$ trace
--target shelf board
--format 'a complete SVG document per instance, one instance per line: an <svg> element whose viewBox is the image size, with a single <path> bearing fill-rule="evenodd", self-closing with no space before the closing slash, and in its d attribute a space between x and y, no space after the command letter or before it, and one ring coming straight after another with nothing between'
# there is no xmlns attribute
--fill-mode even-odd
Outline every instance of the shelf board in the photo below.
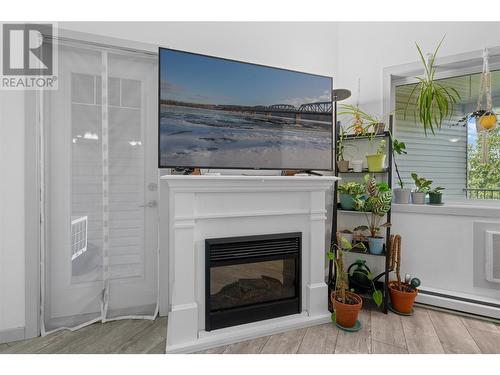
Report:
<svg viewBox="0 0 500 375"><path fill-rule="evenodd" d="M351 253L368 255L372 256L385 257L386 255L385 249L381 254L374 254L370 253L368 247L366 251L365 251L358 249L353 249L346 252L347 253Z"/></svg>
<svg viewBox="0 0 500 375"><path fill-rule="evenodd" d="M360 172L351 171L345 172L340 172L339 170L338 174L361 174L374 173L379 174L388 173L389 171L386 167L383 171L375 172L371 172L366 169L364 169Z"/></svg>
<svg viewBox="0 0 500 375"><path fill-rule="evenodd" d="M388 131L384 131L383 133L377 134L371 136L367 135L361 135L349 134L344 137L344 140L361 140L373 138L383 138L390 137L390 132Z"/></svg>

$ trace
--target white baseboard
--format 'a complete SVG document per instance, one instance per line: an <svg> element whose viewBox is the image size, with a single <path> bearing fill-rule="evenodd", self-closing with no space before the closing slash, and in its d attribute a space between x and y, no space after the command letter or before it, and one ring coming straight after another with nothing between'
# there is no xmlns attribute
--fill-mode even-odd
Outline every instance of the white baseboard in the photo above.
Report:
<svg viewBox="0 0 500 375"><path fill-rule="evenodd" d="M0 330L0 344L9 342L22 340L25 339L25 327L19 327L15 328Z"/></svg>
<svg viewBox="0 0 500 375"><path fill-rule="evenodd" d="M204 350L215 347L231 344L237 342L249 340L282 332L330 322L331 317L331 313L310 317L305 312L294 316L288 316L271 319L212 331L210 332L202 331L198 333L199 338L195 341L174 345L166 346L166 354L181 353L190 353Z"/></svg>

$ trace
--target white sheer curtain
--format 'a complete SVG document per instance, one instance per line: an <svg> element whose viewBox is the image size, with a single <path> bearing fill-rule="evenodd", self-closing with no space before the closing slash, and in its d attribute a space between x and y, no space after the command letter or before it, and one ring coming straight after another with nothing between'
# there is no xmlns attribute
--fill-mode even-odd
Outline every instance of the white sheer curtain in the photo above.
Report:
<svg viewBox="0 0 500 375"><path fill-rule="evenodd" d="M44 247L42 253L42 333L64 328L75 329L90 323L125 317L154 318L158 310L157 177L156 159L157 153L156 133L157 61L154 55L88 46L77 43L66 42L59 45L59 90L44 92L41 99L44 219Z"/></svg>

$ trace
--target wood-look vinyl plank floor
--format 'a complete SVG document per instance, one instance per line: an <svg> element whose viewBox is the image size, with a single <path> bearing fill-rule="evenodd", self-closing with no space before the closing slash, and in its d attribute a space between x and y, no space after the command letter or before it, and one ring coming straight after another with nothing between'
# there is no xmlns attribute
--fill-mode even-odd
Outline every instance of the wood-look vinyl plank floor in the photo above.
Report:
<svg viewBox="0 0 500 375"><path fill-rule="evenodd" d="M359 318L363 326L359 332L353 333L341 331L330 323L280 333L210 349L198 353L208 354L249 354L266 353L273 354L296 353L300 354L317 353L362 353L385 354L424 353L500 353L500 325L487 321L455 315L451 313L416 307L414 316L386 315L374 309L363 309ZM160 318L153 321L147 320L124 320L93 324L76 331L59 331L42 337L5 344L0 344L0 353L138 353L165 354L167 318Z"/></svg>

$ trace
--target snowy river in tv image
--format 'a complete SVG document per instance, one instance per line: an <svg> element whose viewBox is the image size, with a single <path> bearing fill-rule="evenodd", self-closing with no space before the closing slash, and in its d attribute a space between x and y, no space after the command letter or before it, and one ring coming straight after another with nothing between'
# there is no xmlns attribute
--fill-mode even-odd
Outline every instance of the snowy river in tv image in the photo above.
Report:
<svg viewBox="0 0 500 375"><path fill-rule="evenodd" d="M257 114L168 105L162 105L160 112L160 166L165 167L177 166L210 168L249 168L296 169L330 169L332 161L332 122L305 120L297 120L293 118L275 117L267 117L263 114Z"/></svg>

